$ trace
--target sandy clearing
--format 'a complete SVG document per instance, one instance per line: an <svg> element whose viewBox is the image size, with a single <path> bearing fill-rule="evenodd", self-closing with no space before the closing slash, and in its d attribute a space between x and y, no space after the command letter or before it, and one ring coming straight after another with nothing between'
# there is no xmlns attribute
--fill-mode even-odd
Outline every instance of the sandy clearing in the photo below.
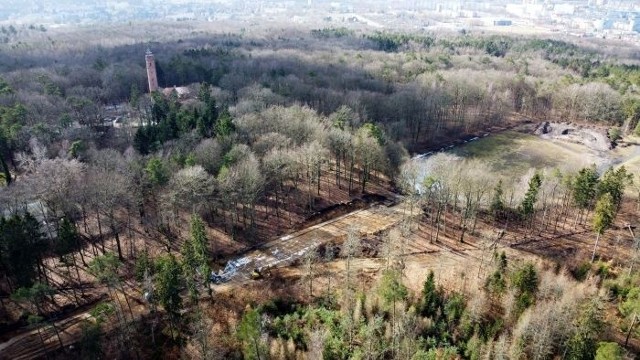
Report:
<svg viewBox="0 0 640 360"><path fill-rule="evenodd" d="M408 211L404 202L389 207L379 204L375 204L368 208L359 210L296 232L280 237L236 258L228 261L238 265L232 268L228 267L229 278L231 282L248 280L253 269L261 269L285 266L301 258L309 251L316 246L333 241L341 241L345 239L349 231L355 231L362 237L386 230L402 221Z"/></svg>

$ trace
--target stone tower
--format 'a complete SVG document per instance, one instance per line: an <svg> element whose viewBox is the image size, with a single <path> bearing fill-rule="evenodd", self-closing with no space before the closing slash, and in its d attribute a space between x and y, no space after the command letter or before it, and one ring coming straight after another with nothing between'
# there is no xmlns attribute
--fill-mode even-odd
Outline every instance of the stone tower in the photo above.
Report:
<svg viewBox="0 0 640 360"><path fill-rule="evenodd" d="M158 83L155 62L153 53L149 50L147 50L145 55L147 75L148 76L149 92L153 92L158 90Z"/></svg>

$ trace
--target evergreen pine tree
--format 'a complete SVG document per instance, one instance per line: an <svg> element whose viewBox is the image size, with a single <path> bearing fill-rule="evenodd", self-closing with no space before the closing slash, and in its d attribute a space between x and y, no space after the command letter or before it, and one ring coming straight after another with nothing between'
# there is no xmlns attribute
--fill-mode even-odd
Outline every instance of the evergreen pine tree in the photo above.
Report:
<svg viewBox="0 0 640 360"><path fill-rule="evenodd" d="M490 206L490 211L494 218L498 218L505 210L505 205L503 199L503 185L502 180L499 180L494 190L494 194Z"/></svg>
<svg viewBox="0 0 640 360"><path fill-rule="evenodd" d="M529 183L529 187L522 202L520 209L523 216L527 217L531 216L534 212L534 207L537 200L537 196L542 183L542 176L536 172L530 180Z"/></svg>

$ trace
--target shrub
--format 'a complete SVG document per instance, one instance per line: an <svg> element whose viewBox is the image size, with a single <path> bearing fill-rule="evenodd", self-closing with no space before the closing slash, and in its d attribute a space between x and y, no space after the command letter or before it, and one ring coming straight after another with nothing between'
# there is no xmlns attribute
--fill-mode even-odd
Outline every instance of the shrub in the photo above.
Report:
<svg viewBox="0 0 640 360"><path fill-rule="evenodd" d="M511 287L516 290L514 309L517 317L526 309L535 303L535 298L538 288L538 276L535 267L532 263L527 263L514 273L511 280Z"/></svg>
<svg viewBox="0 0 640 360"><path fill-rule="evenodd" d="M514 273L512 277L512 287L516 289L520 294L528 293L533 295L537 292L538 288L538 276L535 267L532 263L528 263Z"/></svg>
<svg viewBox="0 0 640 360"><path fill-rule="evenodd" d="M587 277L588 274L591 269L591 265L589 262L585 262L575 267L571 272L574 278L578 281L584 281Z"/></svg>
<svg viewBox="0 0 640 360"><path fill-rule="evenodd" d="M596 352L595 360L622 360L624 355L622 350L620 346L616 343L612 342L601 342L598 344L598 348Z"/></svg>
<svg viewBox="0 0 640 360"><path fill-rule="evenodd" d="M605 279L609 277L611 272L609 265L603 262L599 262L597 265L595 273L603 279Z"/></svg>
<svg viewBox="0 0 640 360"><path fill-rule="evenodd" d="M621 138L622 132L620 128L618 127L613 127L609 129L608 134L610 141L615 143L615 142Z"/></svg>

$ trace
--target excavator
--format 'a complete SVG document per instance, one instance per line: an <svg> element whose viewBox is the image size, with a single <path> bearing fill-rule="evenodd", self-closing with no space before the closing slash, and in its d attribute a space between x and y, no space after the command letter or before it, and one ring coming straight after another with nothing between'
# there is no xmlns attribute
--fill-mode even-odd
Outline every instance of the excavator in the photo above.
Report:
<svg viewBox="0 0 640 360"><path fill-rule="evenodd" d="M257 280L261 279L265 277L270 277L271 275L271 271L269 267L268 267L264 269L260 268L256 268L251 272L250 276L252 280Z"/></svg>

